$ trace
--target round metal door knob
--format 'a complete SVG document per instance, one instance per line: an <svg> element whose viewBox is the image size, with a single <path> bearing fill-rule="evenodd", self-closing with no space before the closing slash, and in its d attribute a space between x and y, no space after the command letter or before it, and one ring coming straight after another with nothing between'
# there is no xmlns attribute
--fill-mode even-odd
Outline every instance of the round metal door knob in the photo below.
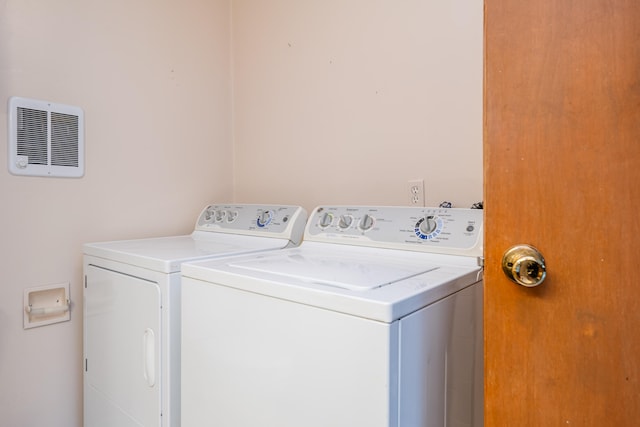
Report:
<svg viewBox="0 0 640 427"><path fill-rule="evenodd" d="M544 258L540 252L533 246L523 244L512 247L504 253L502 260L502 267L505 274L512 281L522 286L529 287L534 287L539 285L546 279L546 267Z"/></svg>

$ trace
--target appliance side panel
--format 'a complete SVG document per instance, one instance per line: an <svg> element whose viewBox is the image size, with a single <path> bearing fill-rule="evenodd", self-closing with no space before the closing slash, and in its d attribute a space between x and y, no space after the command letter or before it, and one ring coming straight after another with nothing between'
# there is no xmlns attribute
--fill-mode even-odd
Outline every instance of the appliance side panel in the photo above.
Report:
<svg viewBox="0 0 640 427"><path fill-rule="evenodd" d="M161 293L157 283L91 265L85 265L86 282L84 290L85 368L84 373L85 425L94 427L123 426L161 426L161 376L162 362L160 357L161 339Z"/></svg>
<svg viewBox="0 0 640 427"><path fill-rule="evenodd" d="M397 363L391 355L391 340L397 337L397 326L369 320L188 278L183 278L182 365L182 426L213 425L243 427L254 427L258 425L285 427L351 427L356 426L379 427L397 427L397 408L392 408L390 396L397 383Z"/></svg>
<svg viewBox="0 0 640 427"><path fill-rule="evenodd" d="M482 427L482 284L479 282L428 306L400 320L400 382L399 405L400 427L428 427L437 426Z"/></svg>
<svg viewBox="0 0 640 427"><path fill-rule="evenodd" d="M180 411L181 403L180 382L181 330L181 280L180 273L173 273L166 276L167 280L161 283L161 287L166 286L162 294L164 298L162 302L162 326L163 330L162 339L162 399L163 405L162 416L163 426L180 426Z"/></svg>
<svg viewBox="0 0 640 427"><path fill-rule="evenodd" d="M473 427L484 427L484 332L484 315L483 311L484 291L484 282L481 281L473 287L473 302L474 306L473 313L473 321L475 326L473 339L474 347L474 364L473 373L474 377L473 384Z"/></svg>

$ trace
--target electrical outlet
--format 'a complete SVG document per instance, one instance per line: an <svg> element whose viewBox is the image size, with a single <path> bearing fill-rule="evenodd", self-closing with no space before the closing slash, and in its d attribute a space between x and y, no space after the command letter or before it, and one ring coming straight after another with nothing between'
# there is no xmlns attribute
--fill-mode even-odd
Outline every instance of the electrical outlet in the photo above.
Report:
<svg viewBox="0 0 640 427"><path fill-rule="evenodd" d="M408 180L408 186L409 206L425 206L424 195L424 182L423 178L418 180Z"/></svg>

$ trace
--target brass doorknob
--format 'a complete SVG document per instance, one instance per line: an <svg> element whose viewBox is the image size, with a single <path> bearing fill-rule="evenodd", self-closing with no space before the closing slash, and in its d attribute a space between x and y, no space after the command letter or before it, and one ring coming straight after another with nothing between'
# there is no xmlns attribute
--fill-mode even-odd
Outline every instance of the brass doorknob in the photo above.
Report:
<svg viewBox="0 0 640 427"><path fill-rule="evenodd" d="M512 247L505 252L502 259L502 267L504 272L509 279L520 285L527 287L534 287L539 285L546 279L546 270L545 261L542 255L537 249L529 245L523 244Z"/></svg>

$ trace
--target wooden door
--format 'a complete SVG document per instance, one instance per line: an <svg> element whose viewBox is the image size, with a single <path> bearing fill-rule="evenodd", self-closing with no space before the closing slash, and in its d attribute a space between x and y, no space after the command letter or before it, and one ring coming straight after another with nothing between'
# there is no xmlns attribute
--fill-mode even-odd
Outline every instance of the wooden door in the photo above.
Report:
<svg viewBox="0 0 640 427"><path fill-rule="evenodd" d="M640 0L485 0L485 125L484 129L485 183L485 425L503 427L542 426L640 426ZM501 271L501 256L511 245L527 243L539 248L546 260L548 278L537 288L524 288L508 280Z"/></svg>

